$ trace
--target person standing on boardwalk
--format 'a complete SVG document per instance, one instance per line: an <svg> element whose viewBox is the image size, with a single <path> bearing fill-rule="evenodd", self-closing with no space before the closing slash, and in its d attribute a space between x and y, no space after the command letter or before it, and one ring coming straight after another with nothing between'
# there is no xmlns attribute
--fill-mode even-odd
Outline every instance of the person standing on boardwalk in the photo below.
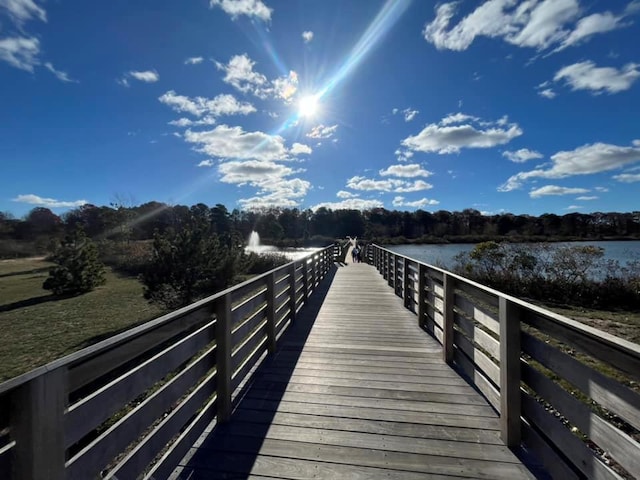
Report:
<svg viewBox="0 0 640 480"><path fill-rule="evenodd" d="M357 244L353 247L352 252L352 263L359 263L360 259L360 251L358 246Z"/></svg>

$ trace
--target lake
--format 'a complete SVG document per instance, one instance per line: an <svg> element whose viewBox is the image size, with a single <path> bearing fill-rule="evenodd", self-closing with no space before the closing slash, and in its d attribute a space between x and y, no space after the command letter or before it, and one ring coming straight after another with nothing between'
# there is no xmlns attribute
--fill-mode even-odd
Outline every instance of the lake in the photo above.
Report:
<svg viewBox="0 0 640 480"><path fill-rule="evenodd" d="M451 268L454 262L453 259L458 253L471 251L477 244L425 244L423 245L395 245L385 247L390 250L397 253L428 264L447 268ZM617 260L622 265L633 260L640 260L640 241L588 241L584 242L555 242L551 244L557 246L565 246L590 245L604 248L604 253L605 259Z"/></svg>

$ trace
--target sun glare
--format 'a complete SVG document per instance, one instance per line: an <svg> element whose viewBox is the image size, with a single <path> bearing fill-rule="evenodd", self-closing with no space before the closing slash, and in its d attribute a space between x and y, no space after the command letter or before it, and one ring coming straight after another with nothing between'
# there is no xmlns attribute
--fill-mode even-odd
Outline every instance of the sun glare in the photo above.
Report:
<svg viewBox="0 0 640 480"><path fill-rule="evenodd" d="M314 95L308 95L301 98L298 104L298 112L301 117L313 117L318 111L318 98Z"/></svg>

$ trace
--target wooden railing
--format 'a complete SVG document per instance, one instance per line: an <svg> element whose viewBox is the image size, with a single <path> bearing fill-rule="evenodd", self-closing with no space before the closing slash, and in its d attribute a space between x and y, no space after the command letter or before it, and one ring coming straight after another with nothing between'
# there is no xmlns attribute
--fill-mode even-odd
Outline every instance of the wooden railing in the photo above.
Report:
<svg viewBox="0 0 640 480"><path fill-rule="evenodd" d="M640 478L640 397L638 385L640 378L640 346L474 282L452 273L397 254L373 244L367 251L368 259L404 301L405 307L417 314L419 324L442 344L444 360L453 365L481 392L500 415L502 440L510 447L523 447L557 479L587 478L591 479Z"/></svg>
<svg viewBox="0 0 640 480"><path fill-rule="evenodd" d="M25 374L0 384L0 479L86 479L100 477L125 479L144 478L166 479L206 427L229 418L237 391L264 357L275 350L277 340L295 319L297 313L333 266L334 247L332 246L293 262Z"/></svg>

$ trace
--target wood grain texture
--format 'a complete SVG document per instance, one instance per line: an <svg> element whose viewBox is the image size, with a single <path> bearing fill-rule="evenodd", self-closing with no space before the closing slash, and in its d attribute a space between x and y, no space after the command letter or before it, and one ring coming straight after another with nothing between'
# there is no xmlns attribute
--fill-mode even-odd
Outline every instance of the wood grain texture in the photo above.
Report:
<svg viewBox="0 0 640 480"><path fill-rule="evenodd" d="M441 346L418 325L415 314L405 308L403 271L410 270L393 256L382 256L381 269L388 268L390 281L401 291L401 297L371 265L353 264L338 268L329 285L322 282L279 341L277 353L260 366L228 423L216 426L190 453L174 478L249 478L265 476L276 478L440 478L444 479L467 478L534 478L517 457L500 441L500 423L495 411L486 400L442 360Z"/></svg>

